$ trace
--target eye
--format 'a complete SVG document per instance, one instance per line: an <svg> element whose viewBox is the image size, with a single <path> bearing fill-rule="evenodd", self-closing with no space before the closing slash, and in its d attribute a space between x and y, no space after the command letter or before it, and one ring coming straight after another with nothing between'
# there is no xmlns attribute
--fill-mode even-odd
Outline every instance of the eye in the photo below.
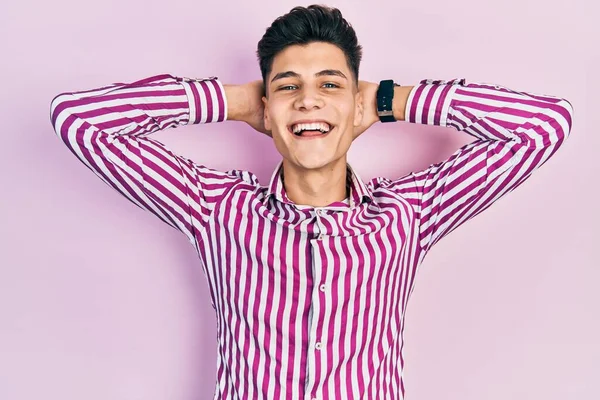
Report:
<svg viewBox="0 0 600 400"><path fill-rule="evenodd" d="M293 85L286 85L279 88L277 89L280 90L287 91L292 90L289 88L294 88L297 86ZM340 86L334 83L328 82L329 83L324 83L323 86L329 85L331 85L326 88L339 88Z"/></svg>

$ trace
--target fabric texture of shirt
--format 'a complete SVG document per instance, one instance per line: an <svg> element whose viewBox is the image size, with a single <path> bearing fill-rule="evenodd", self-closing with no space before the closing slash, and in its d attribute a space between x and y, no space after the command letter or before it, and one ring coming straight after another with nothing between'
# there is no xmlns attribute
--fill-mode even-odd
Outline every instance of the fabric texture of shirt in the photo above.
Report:
<svg viewBox="0 0 600 400"><path fill-rule="evenodd" d="M56 134L72 153L106 183L134 203L184 234L195 248L208 283L217 324L217 363L215 399L403 399L403 339L405 310L415 282L416 273L426 253L440 239L521 184L561 146L571 131L573 108L566 99L517 91L494 84L466 83L465 79L423 80L409 93L405 115L408 122L455 128L476 138L444 161L396 179L378 177L364 182L348 163L349 201L318 207L296 204L287 197L279 163L267 187L260 184L253 172L238 170L218 171L176 154L150 134L182 125L221 122L227 120L227 100L219 78L198 79L161 74L127 84L117 83L96 89L58 94L51 102L50 118Z"/></svg>

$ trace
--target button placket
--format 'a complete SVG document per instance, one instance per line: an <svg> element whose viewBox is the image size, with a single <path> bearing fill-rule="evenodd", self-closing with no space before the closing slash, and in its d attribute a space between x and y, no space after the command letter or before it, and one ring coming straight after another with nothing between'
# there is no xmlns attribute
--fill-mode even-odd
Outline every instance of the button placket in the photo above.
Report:
<svg viewBox="0 0 600 400"><path fill-rule="evenodd" d="M322 209L316 209L315 214L316 212L316 222L320 233L316 240L322 241L326 235L322 232L326 229L322 222L321 218L326 215L326 211Z"/></svg>
<svg viewBox="0 0 600 400"><path fill-rule="evenodd" d="M313 275L314 283L312 295L312 300L318 310L313 316L310 325L312 347L312 351L307 366L307 379L316 370L320 368L326 347L323 341L323 334L324 314L328 305L326 299L326 292L325 277L327 273L326 259L321 259L319 247L322 245L315 242L312 247L314 256L313 261ZM316 240L323 241L328 233L326 226L323 222L323 218L327 218L327 210L314 208ZM318 377L315 376L306 384L307 394L313 391L318 385ZM312 393L312 398L317 399L317 393Z"/></svg>

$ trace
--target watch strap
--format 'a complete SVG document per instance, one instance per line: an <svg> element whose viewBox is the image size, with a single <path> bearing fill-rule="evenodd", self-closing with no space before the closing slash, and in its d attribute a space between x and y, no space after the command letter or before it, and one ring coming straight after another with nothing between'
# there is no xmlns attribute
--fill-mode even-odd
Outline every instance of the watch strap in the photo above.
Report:
<svg viewBox="0 0 600 400"><path fill-rule="evenodd" d="M396 120L393 115L393 111L392 104L393 106L394 88L401 85L396 84L390 79L386 80L381 80L377 92L377 111L379 118L381 122L395 122Z"/></svg>

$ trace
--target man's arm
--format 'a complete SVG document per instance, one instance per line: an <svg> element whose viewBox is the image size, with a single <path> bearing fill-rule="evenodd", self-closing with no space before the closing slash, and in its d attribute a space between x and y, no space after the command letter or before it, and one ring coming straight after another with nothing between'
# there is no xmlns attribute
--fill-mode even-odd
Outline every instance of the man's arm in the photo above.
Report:
<svg viewBox="0 0 600 400"><path fill-rule="evenodd" d="M69 150L101 179L139 207L149 211L166 223L185 234L190 242L196 246L197 231L203 228L216 204L229 188L242 180L234 174L213 170L174 153L163 144L149 137L154 132L183 125L221 122L227 120L229 114L242 118L242 112L236 107L241 106L239 87L230 87L228 99L222 84L217 78L201 79L191 79L164 74L154 76L128 84L118 83L91 90L63 93L56 96L51 103L50 118L56 133ZM245 180L253 180L248 175Z"/></svg>
<svg viewBox="0 0 600 400"><path fill-rule="evenodd" d="M394 117L397 121L406 121L405 115L406 107L408 100L410 94L414 87L415 86L398 86L394 88L394 94L392 108L393 113Z"/></svg>
<svg viewBox="0 0 600 400"><path fill-rule="evenodd" d="M381 184L400 194L412 204L419 219L419 240L423 254L442 238L466 221L482 212L497 200L517 187L550 158L568 137L572 126L573 108L567 100L552 96L521 92L497 85L478 83L467 84L463 78L450 81L424 80L412 88L405 98L399 97L398 107L404 106L404 116L398 114L396 118L410 122L456 128L475 137L475 141L464 146L443 162L437 163L422 171L410 174L394 181L382 179Z"/></svg>

